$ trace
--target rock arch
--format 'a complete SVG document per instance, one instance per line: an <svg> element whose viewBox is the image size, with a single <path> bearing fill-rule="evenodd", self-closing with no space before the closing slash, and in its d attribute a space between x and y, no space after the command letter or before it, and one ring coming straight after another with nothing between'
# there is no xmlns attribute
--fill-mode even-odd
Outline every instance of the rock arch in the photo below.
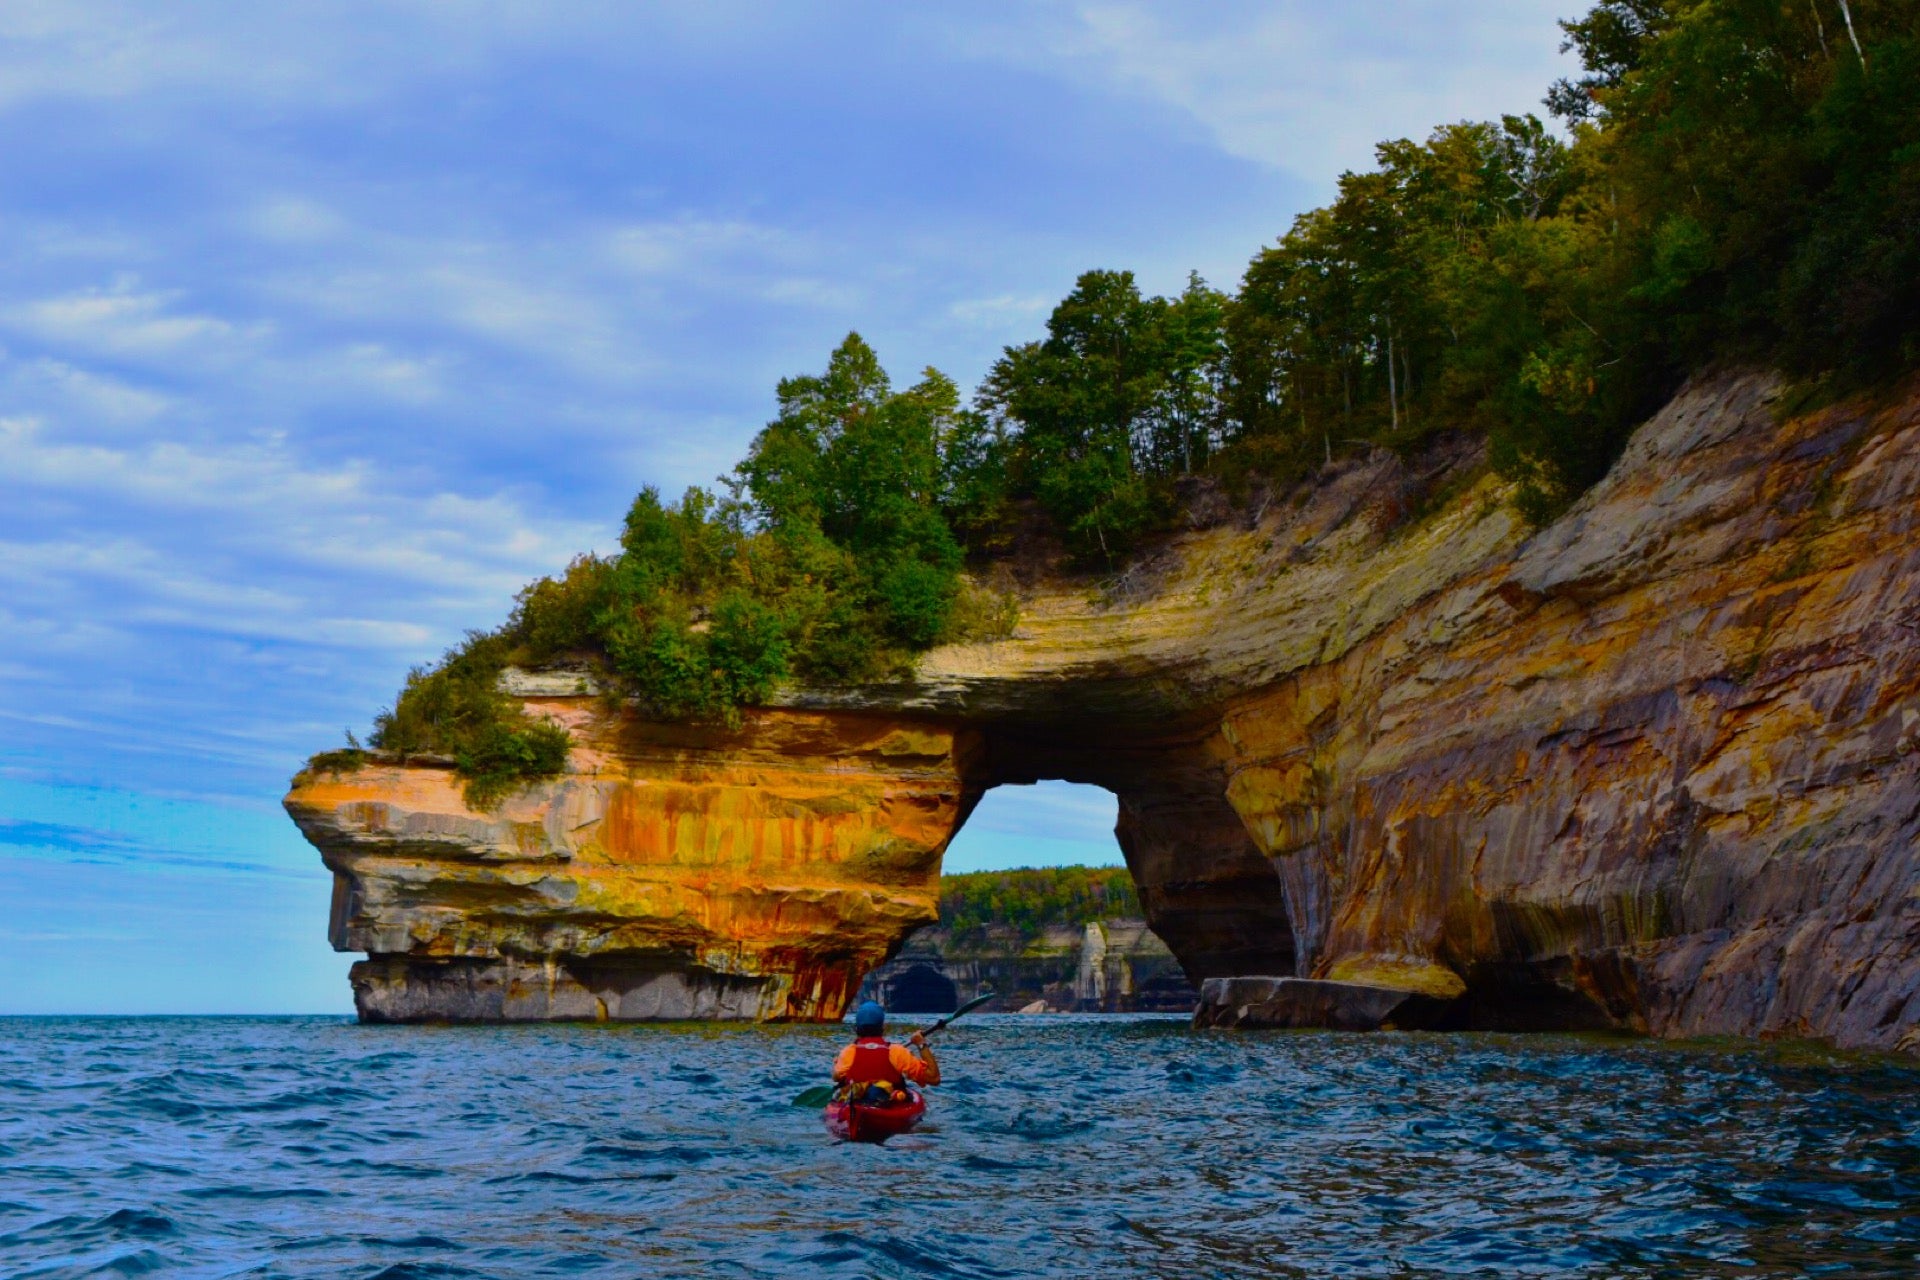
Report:
<svg viewBox="0 0 1920 1280"><path fill-rule="evenodd" d="M505 689L575 732L571 773L480 813L466 807L451 771L436 762L378 761L352 774L300 776L286 806L337 876L330 937L338 948L369 953L353 978L363 1018L836 1017L870 968L932 916L941 851L988 786L1051 777L1106 786L1120 798L1117 836L1151 923L1203 990L1202 1020L1236 1024L1619 1026L1668 1034L1812 1034L1857 1047L1920 1048L1920 410L1915 396L1778 420L1772 380L1732 374L1694 385L1638 433L1612 473L1554 526L1525 529L1470 451L1436 454L1416 473L1388 455L1338 465L1292 495L1259 496L1237 519L1185 532L1115 583L1030 583L1013 637L935 650L900 685L795 690L732 727L651 724L607 704L581 672L511 673Z"/></svg>
<svg viewBox="0 0 1920 1280"><path fill-rule="evenodd" d="M572 673L513 674L508 685L532 712L569 724L578 744L571 776L510 798L494 813L468 809L452 772L439 762L376 762L350 773L301 778L287 806L337 876L330 937L336 947L370 954L353 972L360 1015L375 1021L650 1017L838 1017L866 972L889 957L911 929L933 920L941 853L990 787L1054 779L1099 784L1118 797L1117 843L1139 887L1145 916L1196 985L1208 977L1293 972L1291 932L1281 882L1227 799L1228 767L1216 729L1080 720L1077 733L1009 717L982 725L845 710L773 709L753 714L736 730L653 724L609 708Z"/></svg>

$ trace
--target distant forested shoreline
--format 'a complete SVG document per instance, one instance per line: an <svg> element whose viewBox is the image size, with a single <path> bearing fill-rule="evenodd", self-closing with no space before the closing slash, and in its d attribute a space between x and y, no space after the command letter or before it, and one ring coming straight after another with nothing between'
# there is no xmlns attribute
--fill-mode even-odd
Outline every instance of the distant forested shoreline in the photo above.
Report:
<svg viewBox="0 0 1920 1280"><path fill-rule="evenodd" d="M1008 927L1023 937L1033 938L1051 926L1079 927L1093 920L1142 917L1142 911L1133 877L1125 867L1064 866L950 874L940 877L939 926L957 938L976 937L994 925Z"/></svg>

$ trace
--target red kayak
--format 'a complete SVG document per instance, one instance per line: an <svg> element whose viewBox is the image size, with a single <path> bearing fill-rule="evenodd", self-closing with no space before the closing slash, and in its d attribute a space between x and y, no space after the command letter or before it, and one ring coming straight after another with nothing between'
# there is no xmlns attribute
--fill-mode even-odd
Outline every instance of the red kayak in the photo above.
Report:
<svg viewBox="0 0 1920 1280"><path fill-rule="evenodd" d="M845 1141L882 1142L891 1137L908 1132L919 1123L926 1111L926 1100L918 1090L906 1089L909 1099L906 1103L883 1106L860 1105L838 1100L828 1103L822 1117L829 1132Z"/></svg>

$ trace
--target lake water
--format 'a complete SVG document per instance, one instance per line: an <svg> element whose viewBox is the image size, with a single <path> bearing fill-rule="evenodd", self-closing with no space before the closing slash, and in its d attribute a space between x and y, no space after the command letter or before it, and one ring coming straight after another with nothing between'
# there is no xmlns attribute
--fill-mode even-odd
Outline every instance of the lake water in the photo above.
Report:
<svg viewBox="0 0 1920 1280"><path fill-rule="evenodd" d="M1920 1273L1920 1067L1800 1049L1545 1037L1195 1033L1169 1019L967 1018L939 1038L949 1084L936 1090L928 1128L882 1147L837 1145L791 1095L820 1082L840 1028L648 1027L363 1028L338 1019L0 1019L0 1273L9 1276L511 1277L798 1276L1912 1276Z"/></svg>

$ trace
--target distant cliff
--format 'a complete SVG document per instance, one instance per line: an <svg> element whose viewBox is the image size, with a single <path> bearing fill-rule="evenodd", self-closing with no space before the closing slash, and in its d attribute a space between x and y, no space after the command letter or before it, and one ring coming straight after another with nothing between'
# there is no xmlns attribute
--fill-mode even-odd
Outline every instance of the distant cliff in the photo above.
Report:
<svg viewBox="0 0 1920 1280"><path fill-rule="evenodd" d="M1191 1012L1198 997L1175 956L1139 916L1140 906L1130 873L1122 867L1067 866L964 873L941 877L938 924L912 933L895 959L870 974L861 993L900 1011L943 1013L985 991L998 994L997 1011L1066 1012Z"/></svg>
<svg viewBox="0 0 1920 1280"><path fill-rule="evenodd" d="M988 787L1055 777L1105 786L1119 797L1118 837L1148 922L1203 993L1202 1018L1227 1023L1633 1028L1660 1034L1806 1035L1864 1047L1920 1047L1920 398L1911 393L1793 414L1773 378L1734 373L1697 381L1638 432L1608 476L1551 526L1528 529L1470 447L1407 463L1383 451L1188 530L1103 589L1067 579L1029 585L1011 638L933 649L906 680L853 687L790 687L732 727L653 724L599 694L588 673L510 674L506 687L532 715L565 722L575 736L566 774L472 810L444 762L396 759L298 778L286 806L335 872L334 945L370 954L355 970L356 1000L367 1019L706 1016L831 1018L934 912L945 844Z"/></svg>
<svg viewBox="0 0 1920 1280"><path fill-rule="evenodd" d="M943 1013L988 990L1000 995L993 1011L1098 1012L1191 1012L1198 997L1175 956L1140 919L1091 920L1079 925L1052 925L1031 933L1004 926L960 934L936 925L911 934L896 958L869 974L860 994L877 999L895 1012Z"/></svg>

